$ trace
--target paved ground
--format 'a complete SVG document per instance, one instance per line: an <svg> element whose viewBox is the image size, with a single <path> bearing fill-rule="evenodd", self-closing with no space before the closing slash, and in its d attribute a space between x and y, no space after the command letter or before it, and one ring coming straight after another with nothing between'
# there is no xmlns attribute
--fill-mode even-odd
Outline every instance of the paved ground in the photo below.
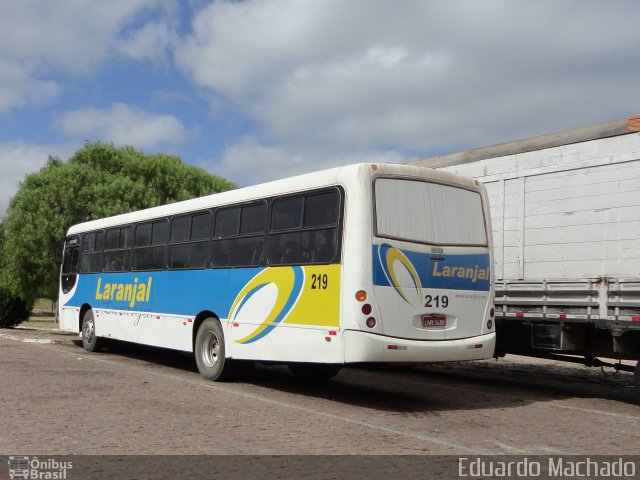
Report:
<svg viewBox="0 0 640 480"><path fill-rule="evenodd" d="M587 454L638 454L640 442L640 408L634 396L631 374L622 372L615 376L605 376L597 369L513 357L504 360L422 367L409 371L387 368L347 368L329 383L310 385L295 380L284 366L260 366L244 381L236 383L213 383L200 378L190 356L156 349L113 344L103 353L88 353L73 342L76 337L40 331L0 329L0 400L1 410L0 453L13 454L268 454L535 454L546 455Z"/></svg>

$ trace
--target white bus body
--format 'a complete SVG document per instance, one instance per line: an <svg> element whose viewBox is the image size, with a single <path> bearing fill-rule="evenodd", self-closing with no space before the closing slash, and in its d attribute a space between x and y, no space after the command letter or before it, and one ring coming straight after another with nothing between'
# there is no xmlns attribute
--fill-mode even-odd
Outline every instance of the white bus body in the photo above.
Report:
<svg viewBox="0 0 640 480"><path fill-rule="evenodd" d="M192 352L206 364L235 360L254 360L337 365L362 362L418 363L489 358L494 353L492 244L488 200L484 188L476 181L443 172L408 165L357 164L75 225L68 230L60 286L60 329L83 333L89 350L102 337ZM208 235L193 241L194 229L209 219ZM219 325L211 335L197 334L204 322ZM236 214L240 226L225 240L225 230ZM194 268L183 268L187 263L171 264L174 254L192 264L202 261ZM253 214L253 231L243 235L243 222ZM249 256L235 264L232 256L250 250ZM183 222L191 223L191 237L180 229ZM208 345L211 351L198 354L199 345ZM153 244L156 233L167 241ZM322 218L322 207L328 210L328 220Z"/></svg>

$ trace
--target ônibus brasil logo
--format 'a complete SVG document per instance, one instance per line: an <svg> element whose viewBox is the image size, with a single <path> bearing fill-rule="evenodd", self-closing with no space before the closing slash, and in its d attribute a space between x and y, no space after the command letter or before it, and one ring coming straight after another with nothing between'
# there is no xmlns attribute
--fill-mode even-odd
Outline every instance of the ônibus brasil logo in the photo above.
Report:
<svg viewBox="0 0 640 480"><path fill-rule="evenodd" d="M49 480L63 480L67 479L67 471L73 468L72 461L60 461L50 458L42 460L37 457L31 458L27 456L10 456L8 460L9 472L10 479Z"/></svg>

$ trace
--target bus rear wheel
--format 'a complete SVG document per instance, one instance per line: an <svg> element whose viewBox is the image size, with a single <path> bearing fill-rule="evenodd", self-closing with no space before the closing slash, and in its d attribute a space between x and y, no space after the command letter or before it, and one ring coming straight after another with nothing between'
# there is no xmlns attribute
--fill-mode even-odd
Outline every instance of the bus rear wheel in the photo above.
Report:
<svg viewBox="0 0 640 480"><path fill-rule="evenodd" d="M236 366L233 360L225 357L225 350L224 333L220 322L214 318L207 318L201 324L196 335L194 350L196 363L198 370L202 376L210 380L221 381L226 381L234 379L237 375Z"/></svg>
<svg viewBox="0 0 640 480"><path fill-rule="evenodd" d="M330 364L308 363L290 363L289 368L293 375L301 379L314 381L327 380L336 376L341 371L342 365L340 364Z"/></svg>
<svg viewBox="0 0 640 480"><path fill-rule="evenodd" d="M82 326L82 342L84 349L90 352L98 351L100 347L100 339L96 336L95 320L93 312L94 310L90 309L85 312L83 319Z"/></svg>

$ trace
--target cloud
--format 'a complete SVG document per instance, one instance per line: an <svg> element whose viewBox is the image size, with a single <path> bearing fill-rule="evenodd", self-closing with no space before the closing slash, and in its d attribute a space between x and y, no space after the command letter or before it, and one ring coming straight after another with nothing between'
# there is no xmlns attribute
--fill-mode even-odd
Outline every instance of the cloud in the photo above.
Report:
<svg viewBox="0 0 640 480"><path fill-rule="evenodd" d="M10 199L15 195L19 184L27 174L34 173L44 166L49 156L57 156L64 159L68 158L73 152L75 148L68 145L38 145L32 144L22 141L13 141L9 142L0 142L0 165L2 169L2 175L0 178L0 218L4 217L5 212L9 204Z"/></svg>
<svg viewBox="0 0 640 480"><path fill-rule="evenodd" d="M640 111L640 97L636 95L640 66L635 46L640 40L636 19L640 13L640 4L631 0L603 4L594 0L561 2L545 1L524 3L501 0L482 2L455 0L448 2L354 0L346 3L339 0L265 0L240 2L214 2L193 14L192 33L184 37L174 53L177 65L199 85L209 89L212 98L228 98L259 126L263 142L310 147L329 145L343 149L428 151L482 145L620 118Z"/></svg>
<svg viewBox="0 0 640 480"><path fill-rule="evenodd" d="M224 152L221 162L201 162L203 167L219 175L232 179L242 185L249 185L348 164L367 162L376 163L400 163L412 160L401 153L394 151L366 151L352 152L302 149L298 150L294 148L284 146L278 147L262 145L254 138L246 137L237 141Z"/></svg>
<svg viewBox="0 0 640 480"><path fill-rule="evenodd" d="M157 61L164 53L164 48L173 42L175 28L172 20L176 7L171 0L117 0L106 2L78 2L74 0L63 0L52 2L33 0L25 0L17 2L4 2L0 10L0 89L3 93L0 99L0 112L29 103L44 103L54 98L63 88L58 82L61 74L69 74L73 76L88 76L95 72L107 58L117 55L123 55L141 61Z"/></svg>
<svg viewBox="0 0 640 480"><path fill-rule="evenodd" d="M138 61L149 61L153 63L159 63L165 60L167 52L177 39L174 26L164 18L162 21L149 23L134 31L121 41L118 47L118 51Z"/></svg>
<svg viewBox="0 0 640 480"><path fill-rule="evenodd" d="M0 57L0 112L6 111L14 107L20 107L29 103L38 105L45 104L59 95L61 89L57 83L52 81L43 80L33 76L24 66L17 62Z"/></svg>
<svg viewBox="0 0 640 480"><path fill-rule="evenodd" d="M44 2L36 0L25 0L18 2L12 2L10 7L3 8L0 17L0 55L21 60L37 70L39 66L57 68L78 73L90 71L106 58L121 48L120 41L125 44L149 31L149 25L159 24L155 17L165 18L168 13L173 11L168 2L161 0L118 0L107 2L78 2L74 0L62 0L54 2ZM121 36L129 37L121 40Z"/></svg>
<svg viewBox="0 0 640 480"><path fill-rule="evenodd" d="M105 110L89 107L64 113L54 119L54 124L64 133L70 136L87 140L96 140L109 141L121 145L129 145L141 148L154 147L161 144L182 142L196 133L188 129L175 117L171 115L153 115L135 107L120 103L114 103L110 109Z"/></svg>

